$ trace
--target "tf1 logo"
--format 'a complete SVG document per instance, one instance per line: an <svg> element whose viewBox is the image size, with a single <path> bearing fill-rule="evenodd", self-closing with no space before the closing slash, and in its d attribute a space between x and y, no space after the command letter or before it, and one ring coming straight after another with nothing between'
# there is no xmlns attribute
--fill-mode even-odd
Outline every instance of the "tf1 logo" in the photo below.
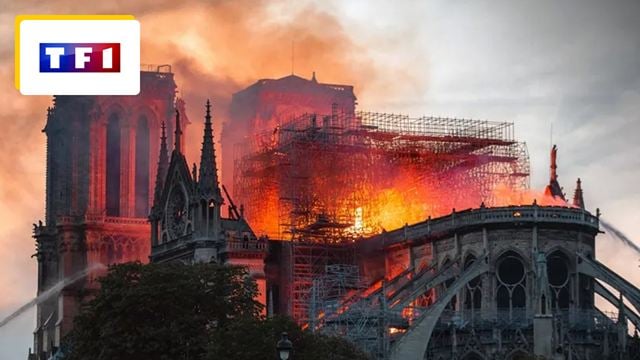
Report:
<svg viewBox="0 0 640 360"><path fill-rule="evenodd" d="M57 15L17 15L15 23L15 85L22 95L137 95L140 91L141 68L140 63L140 23L131 15Z"/></svg>
<svg viewBox="0 0 640 360"><path fill-rule="evenodd" d="M120 72L120 43L40 43L40 72Z"/></svg>

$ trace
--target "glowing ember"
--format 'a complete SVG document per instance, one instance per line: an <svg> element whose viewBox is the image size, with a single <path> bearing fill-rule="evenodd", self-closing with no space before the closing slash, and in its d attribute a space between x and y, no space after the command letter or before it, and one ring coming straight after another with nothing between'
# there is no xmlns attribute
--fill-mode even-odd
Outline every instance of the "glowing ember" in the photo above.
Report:
<svg viewBox="0 0 640 360"><path fill-rule="evenodd" d="M362 233L364 228L363 215L363 211L362 207L359 207L355 209L355 217L353 229L355 233Z"/></svg>

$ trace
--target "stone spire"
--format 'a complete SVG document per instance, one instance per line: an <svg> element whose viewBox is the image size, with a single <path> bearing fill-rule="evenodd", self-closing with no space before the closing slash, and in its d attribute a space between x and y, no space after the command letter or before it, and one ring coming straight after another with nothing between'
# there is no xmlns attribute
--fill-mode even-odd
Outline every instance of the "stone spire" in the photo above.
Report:
<svg viewBox="0 0 640 360"><path fill-rule="evenodd" d="M557 181L557 146L553 145L550 156L550 182Z"/></svg>
<svg viewBox="0 0 640 360"><path fill-rule="evenodd" d="M557 146L553 145L550 156L550 178L549 183L545 189L545 195L554 197L555 198L559 198L566 201L562 188L557 180L558 177L557 172Z"/></svg>
<svg viewBox="0 0 640 360"><path fill-rule="evenodd" d="M175 130L174 136L175 138L174 147L174 151L177 151L181 153L181 138L183 131L182 133L180 122L180 114L178 110L176 109Z"/></svg>
<svg viewBox="0 0 640 360"><path fill-rule="evenodd" d="M169 165L167 144L166 129L164 120L161 125L161 136L160 151L156 177L154 197L154 205L158 204L161 195Z"/></svg>
<svg viewBox="0 0 640 360"><path fill-rule="evenodd" d="M578 178L576 183L576 187L573 198L573 205L579 208L584 209L585 209L585 206L583 196L583 191L581 185L581 180L582 179Z"/></svg>
<svg viewBox="0 0 640 360"><path fill-rule="evenodd" d="M217 172L215 149L213 134L211 111L211 104L209 100L207 100L206 105L205 123L199 170L199 180L198 184L200 195L204 198L215 201L217 203L221 205L223 201L220 190Z"/></svg>

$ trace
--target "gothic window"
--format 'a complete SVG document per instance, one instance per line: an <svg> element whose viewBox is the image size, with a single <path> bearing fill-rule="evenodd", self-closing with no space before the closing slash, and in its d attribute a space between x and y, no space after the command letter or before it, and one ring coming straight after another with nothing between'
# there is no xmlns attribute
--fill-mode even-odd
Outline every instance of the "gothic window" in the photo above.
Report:
<svg viewBox="0 0 640 360"><path fill-rule="evenodd" d="M446 306L446 310L448 310L455 311L456 309L457 297L458 296L454 295L451 300ZM443 288L443 292L447 290L454 282L456 278L451 278L446 281L445 282ZM446 259L441 266L442 270L443 269L452 265L449 259Z"/></svg>
<svg viewBox="0 0 640 360"><path fill-rule="evenodd" d="M213 200L209 200L208 207L209 207L208 212L208 217L209 223L213 223L214 219L215 208L215 204Z"/></svg>
<svg viewBox="0 0 640 360"><path fill-rule="evenodd" d="M149 124L147 119L145 116L141 116L138 121L136 130L135 151L135 217L147 217L149 212L149 154Z"/></svg>
<svg viewBox="0 0 640 360"><path fill-rule="evenodd" d="M202 218L205 222L207 219L207 212L208 208L207 203L205 200L201 200L200 202L201 214L201 220Z"/></svg>
<svg viewBox="0 0 640 360"><path fill-rule="evenodd" d="M416 299L415 306L420 307L426 307L430 306L435 302L436 298L436 296L435 289L429 289L422 295L421 295Z"/></svg>
<svg viewBox="0 0 640 360"><path fill-rule="evenodd" d="M110 237L106 246L106 251L104 256L105 256L106 261L103 262L108 265L115 263L114 262L114 250L113 241Z"/></svg>
<svg viewBox="0 0 640 360"><path fill-rule="evenodd" d="M523 312L526 307L526 295L527 283L525 266L520 256L515 253L510 251L503 255L498 261L496 274L497 280L497 307L499 312L505 313L498 316L507 316L510 321L516 316L525 316Z"/></svg>
<svg viewBox="0 0 640 360"><path fill-rule="evenodd" d="M553 309L565 309L569 308L571 300L570 289L570 284L569 261L565 254L559 251L557 251L548 256L547 261L547 272L551 296L551 305Z"/></svg>
<svg viewBox="0 0 640 360"><path fill-rule="evenodd" d="M464 308L470 310L479 310L481 307L482 296L481 285L481 277L476 277L467 284L465 288ZM469 254L466 258L464 264L464 270L468 269L476 260L475 256Z"/></svg>
<svg viewBox="0 0 640 360"><path fill-rule="evenodd" d="M109 118L107 126L106 143L106 214L109 216L120 216L120 194L121 160L121 149L120 145L121 139L121 131L120 120L117 114L112 114Z"/></svg>

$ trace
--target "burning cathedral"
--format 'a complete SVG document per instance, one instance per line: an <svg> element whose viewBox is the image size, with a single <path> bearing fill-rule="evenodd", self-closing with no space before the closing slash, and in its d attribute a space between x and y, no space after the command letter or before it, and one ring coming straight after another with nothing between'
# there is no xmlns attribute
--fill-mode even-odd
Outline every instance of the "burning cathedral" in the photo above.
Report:
<svg viewBox="0 0 640 360"><path fill-rule="evenodd" d="M97 280L106 265L127 262L214 262L246 266L256 281L268 314L288 314L310 331L345 337L377 359L632 359L629 327L640 323L640 290L597 260L595 245L600 229L599 209L591 214L585 207L580 179L570 200L558 182L556 147L551 152L550 182L542 195L529 190L529 161L525 144L516 140L512 123L433 117L419 117L358 111L353 86L318 82L315 73L310 80L293 75L278 79L263 79L233 95L229 120L222 127L223 177L220 182L213 131L213 107L207 102L201 113L203 132L199 162L189 165L184 149L191 144L182 135L194 123L187 118L184 101L176 97L176 85L169 67L141 72L141 93L136 96L56 96L43 130L47 138L46 218L34 226L38 266L38 294L49 294L38 306L32 359L49 359L71 327L80 303L98 290ZM595 304L596 295L613 305L616 314L601 311Z"/></svg>

